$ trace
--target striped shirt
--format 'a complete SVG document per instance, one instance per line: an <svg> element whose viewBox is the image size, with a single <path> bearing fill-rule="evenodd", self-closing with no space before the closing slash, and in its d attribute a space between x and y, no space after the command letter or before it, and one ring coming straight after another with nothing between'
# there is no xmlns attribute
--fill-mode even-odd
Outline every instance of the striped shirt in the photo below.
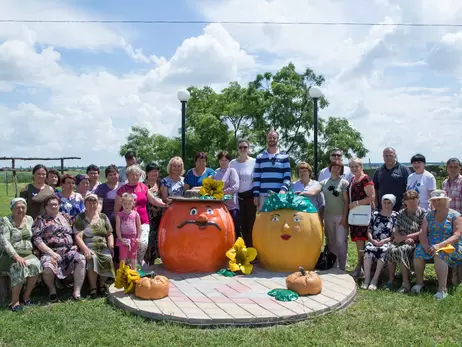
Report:
<svg viewBox="0 0 462 347"><path fill-rule="evenodd" d="M281 191L287 191L290 185L291 177L290 159L289 155L283 152L279 152L273 155L269 154L266 150L257 156L253 173L253 197L266 196L269 190L278 193Z"/></svg>

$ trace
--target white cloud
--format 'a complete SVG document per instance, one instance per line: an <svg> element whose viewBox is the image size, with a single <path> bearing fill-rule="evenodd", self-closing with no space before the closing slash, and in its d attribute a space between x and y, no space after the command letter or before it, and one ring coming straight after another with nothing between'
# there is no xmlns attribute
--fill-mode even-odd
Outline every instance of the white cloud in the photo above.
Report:
<svg viewBox="0 0 462 347"><path fill-rule="evenodd" d="M151 71L147 76L144 85L145 89L155 88L161 84L180 84L187 85L194 81L197 85L227 83L233 80L239 80L241 76L254 67L255 63L255 58L242 49L239 44L221 24L210 24L204 30L203 35L186 39L177 49L173 57L167 61L164 57L154 58L157 64L156 68Z"/></svg>
<svg viewBox="0 0 462 347"><path fill-rule="evenodd" d="M248 55L221 25L211 25L205 28L202 35L186 38L171 58L148 56L140 49L136 49L122 38L116 43L136 62L152 65L152 69L145 71L136 70L126 74L111 73L103 68L88 69L84 72L62 63L59 42L54 42L55 46L36 45L36 37L10 39L0 44L0 78L5 81L0 86L3 92L12 92L15 85L26 86L19 98L35 98L39 95L45 95L44 99L37 99L33 102L8 103L1 106L2 117L8 118L1 133L0 146L5 155L43 156L80 155L84 163L97 162L101 164L122 163L117 151L125 141L131 126L138 125L160 134L171 135L177 134L180 124L180 107L176 95L177 89L194 84L227 84L229 80L241 78L243 72L254 67L254 57ZM105 47L105 42L99 42L94 49Z"/></svg>
<svg viewBox="0 0 462 347"><path fill-rule="evenodd" d="M321 117L336 116L347 117L362 133L372 161L380 161L382 148L389 145L396 147L400 158L406 162L416 151L422 152L431 160L443 160L452 155L461 155L457 140L462 123L462 91L457 77L462 68L459 59L462 48L462 32L456 28L405 28L394 25L365 27L335 26L208 25L197 36L185 35L182 42L169 55L149 46L135 47L131 38L137 34L143 39L136 42L149 42L149 38L127 26L96 24L0 24L0 112L3 121L0 131L0 147L3 155L82 156L82 163L123 163L117 152L132 125L139 125L165 135L177 134L180 123L180 108L175 91L189 85L210 85L218 89L234 80L245 82L258 73L277 70L289 61L293 61L300 70L309 67L326 76L325 93L331 103L330 107L320 112ZM206 20L347 22L351 21L395 24L401 22L439 22L456 23L462 21L462 6L448 0L437 2L426 0L379 0L357 3L328 0L253 0L199 1L191 3ZM96 19L100 17L88 11L75 10L62 2L48 1L0 2L0 12L10 18L37 19ZM120 73L115 65L67 60L75 52L111 53L113 57L128 56L132 59L131 73Z"/></svg>
<svg viewBox="0 0 462 347"><path fill-rule="evenodd" d="M456 23L462 21L462 5L449 0L441 2L425 0L381 0L357 3L357 2L285 0L257 0L250 2L243 0L217 1L205 0L200 2L200 13L208 20L335 22L359 22L392 24L384 26L313 26L309 25L281 26L251 26L225 25L232 35L250 52L275 55L280 62L294 61L300 70L310 66L316 73L326 75L325 93L331 105L320 113L321 117L336 116L347 117L362 133L372 161L381 161L381 151L383 147L391 145L396 147L402 159L406 161L417 151L426 153L430 160L443 160L449 156L462 154L456 141L458 129L462 128L462 119L456 117L461 110L448 112L461 105L461 95L452 91L460 89L456 73L461 72L462 32L456 28L433 27L429 28L408 28L391 25L395 23ZM449 74L444 77L438 74L437 68Z"/></svg>

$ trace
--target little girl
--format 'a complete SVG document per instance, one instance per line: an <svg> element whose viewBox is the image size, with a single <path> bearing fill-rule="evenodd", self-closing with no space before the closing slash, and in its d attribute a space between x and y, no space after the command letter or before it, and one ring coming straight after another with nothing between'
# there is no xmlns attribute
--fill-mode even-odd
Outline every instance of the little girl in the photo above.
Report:
<svg viewBox="0 0 462 347"><path fill-rule="evenodd" d="M137 260L137 247L140 241L141 231L142 231L140 217L138 213L135 209L136 199L136 195L127 193L124 193L121 198L122 211L116 214L116 226L117 242L116 244L119 250L119 258L129 264L133 270L136 270Z"/></svg>

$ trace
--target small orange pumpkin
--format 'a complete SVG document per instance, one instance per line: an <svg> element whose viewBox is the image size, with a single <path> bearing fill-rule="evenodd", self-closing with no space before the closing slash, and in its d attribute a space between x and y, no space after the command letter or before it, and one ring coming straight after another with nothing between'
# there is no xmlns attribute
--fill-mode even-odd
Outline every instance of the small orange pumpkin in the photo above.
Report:
<svg viewBox="0 0 462 347"><path fill-rule="evenodd" d="M170 284L168 278L164 276L157 275L153 278L144 277L137 281L136 285L135 292L136 297L138 297L142 299L153 300L161 299L168 296Z"/></svg>
<svg viewBox="0 0 462 347"><path fill-rule="evenodd" d="M293 273L286 278L286 284L288 289L293 291L300 295L314 295L319 294L322 290L322 281L320 277L317 273L310 271L306 272L301 266L298 272Z"/></svg>

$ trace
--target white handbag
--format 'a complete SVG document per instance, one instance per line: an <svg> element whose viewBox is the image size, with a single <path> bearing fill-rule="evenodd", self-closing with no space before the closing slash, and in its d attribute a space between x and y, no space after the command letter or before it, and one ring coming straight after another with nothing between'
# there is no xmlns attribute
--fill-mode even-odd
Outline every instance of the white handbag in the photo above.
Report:
<svg viewBox="0 0 462 347"><path fill-rule="evenodd" d="M359 205L355 207L349 211L348 219L348 223L349 225L358 226L367 226L370 224L370 220L372 211L371 205L369 204L367 205ZM353 184L354 180L354 178L353 178L350 184L349 193L350 201L352 200L351 197L351 188Z"/></svg>

